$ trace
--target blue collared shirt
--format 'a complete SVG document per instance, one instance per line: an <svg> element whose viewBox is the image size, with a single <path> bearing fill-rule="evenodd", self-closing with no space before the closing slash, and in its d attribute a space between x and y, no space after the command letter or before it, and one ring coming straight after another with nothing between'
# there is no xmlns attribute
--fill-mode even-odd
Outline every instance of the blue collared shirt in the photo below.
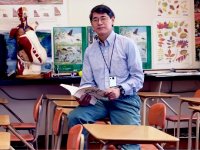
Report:
<svg viewBox="0 0 200 150"><path fill-rule="evenodd" d="M132 95L136 92L143 87L144 77L141 59L139 51L136 44L130 39L124 36L117 34L113 31L112 32L104 43L102 43L98 40L94 41L86 50L84 56L83 68L82 72L83 74L80 86L95 86L103 90L109 88L109 78L110 76L114 77L115 75L117 81L116 85L121 85L125 91L125 95ZM114 43L114 48L113 46Z"/></svg>

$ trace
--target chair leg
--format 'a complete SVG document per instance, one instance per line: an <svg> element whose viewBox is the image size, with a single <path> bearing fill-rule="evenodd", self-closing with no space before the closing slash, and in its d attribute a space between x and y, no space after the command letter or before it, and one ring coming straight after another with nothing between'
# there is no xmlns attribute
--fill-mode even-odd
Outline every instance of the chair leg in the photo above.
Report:
<svg viewBox="0 0 200 150"><path fill-rule="evenodd" d="M175 125L177 128L177 123L174 122L174 136L176 136L176 130Z"/></svg>

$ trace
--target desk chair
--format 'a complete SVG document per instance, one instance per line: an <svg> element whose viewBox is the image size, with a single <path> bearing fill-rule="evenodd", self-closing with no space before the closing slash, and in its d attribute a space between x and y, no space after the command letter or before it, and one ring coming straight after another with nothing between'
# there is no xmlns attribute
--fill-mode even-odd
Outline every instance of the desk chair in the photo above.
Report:
<svg viewBox="0 0 200 150"><path fill-rule="evenodd" d="M142 106L143 106L142 113L143 117L142 115L142 124L145 125L146 123L146 118L147 106L150 107L147 102L150 100L152 101L153 100L157 100L156 102L162 101L168 108L176 114L178 113L167 103L165 99L170 99L174 97L178 97L179 95L170 94L161 92L138 92L138 94L140 97L143 103Z"/></svg>
<svg viewBox="0 0 200 150"><path fill-rule="evenodd" d="M16 130L18 129L21 130L34 129L32 135L31 133L27 134L20 134L20 133L19 131L18 134L19 134L23 137L25 141L26 141L32 145L34 148L33 144L36 144L36 149L38 149L38 145L37 141L39 134L39 126L41 121L42 103L43 95L40 95L37 99L34 106L33 113L33 117L35 122L33 123L13 123L9 124ZM17 136L12 134L11 137L11 142L17 142L21 141Z"/></svg>
<svg viewBox="0 0 200 150"><path fill-rule="evenodd" d="M71 128L70 129L68 134L67 145L67 150L83 150L84 146L84 137L82 133L83 127L81 124L78 124L76 125Z"/></svg>
<svg viewBox="0 0 200 150"><path fill-rule="evenodd" d="M173 135L176 136L176 129L179 117L178 114L174 114L176 115L168 115L166 116L167 124L167 126L169 121L170 121L174 123ZM188 127L189 125L190 116L188 115L181 115L180 118L180 122L188 122ZM193 96L194 97L200 97L200 89L196 90ZM195 115L193 118L193 120L194 122L197 118ZM180 137L179 135L179 138L188 138L188 136L186 137Z"/></svg>
<svg viewBox="0 0 200 150"><path fill-rule="evenodd" d="M25 138L26 135L24 134L20 134L11 126L10 125L10 119L9 115L0 115L0 125L2 126L6 126L9 130L10 131L12 132L14 136L19 137L17 138L21 141L28 147L32 150L34 150L33 146L26 141ZM12 141L12 134L10 134L9 137L10 140L9 143ZM0 138L0 142L1 140L0 144L4 139ZM11 145L10 148L11 149L13 149ZM8 133L10 132L5 132ZM5 142L7 141L3 141Z"/></svg>
<svg viewBox="0 0 200 150"><path fill-rule="evenodd" d="M68 113L74 109L71 108L58 108L60 109L56 109L54 116L53 123L53 133L55 137L54 139L55 139L53 147L53 149L60 149L60 145L61 145L63 129L64 123L65 115L70 114ZM70 129L68 134L67 145L67 150L79 150L79 149L83 150L84 144L84 137L82 133L83 127L83 126L79 124L77 125L76 125L71 128Z"/></svg>
<svg viewBox="0 0 200 150"><path fill-rule="evenodd" d="M165 104L161 103L157 103L153 104L149 109L148 116L148 123L150 126L154 126L154 127L162 129L164 132L165 130L165 126L166 112L166 108ZM153 144L141 144L141 150L157 150L161 148L162 147L158 144L157 143L155 147Z"/></svg>

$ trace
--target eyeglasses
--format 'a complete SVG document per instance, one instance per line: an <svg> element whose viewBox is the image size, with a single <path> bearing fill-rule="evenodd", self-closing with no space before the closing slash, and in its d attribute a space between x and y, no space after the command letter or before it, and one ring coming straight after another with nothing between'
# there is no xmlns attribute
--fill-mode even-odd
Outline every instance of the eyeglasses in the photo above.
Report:
<svg viewBox="0 0 200 150"><path fill-rule="evenodd" d="M102 24L103 23L106 23L108 21L109 17L103 16L99 18L96 18L96 17L92 19L92 23L96 23L95 24L99 23L100 20Z"/></svg>

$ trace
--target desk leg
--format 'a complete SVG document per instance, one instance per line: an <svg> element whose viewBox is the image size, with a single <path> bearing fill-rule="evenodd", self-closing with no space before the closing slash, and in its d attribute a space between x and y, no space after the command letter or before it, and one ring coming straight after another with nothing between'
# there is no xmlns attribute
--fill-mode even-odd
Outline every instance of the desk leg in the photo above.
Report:
<svg viewBox="0 0 200 150"><path fill-rule="evenodd" d="M47 100L46 109L46 114L45 129L45 149L48 150L49 148L49 124L50 120L49 122L50 118L50 108L51 102L50 101L52 100Z"/></svg>
<svg viewBox="0 0 200 150"><path fill-rule="evenodd" d="M183 102L181 100L179 107L179 111L178 115L179 113L178 117L177 130L177 138L181 137L180 136L180 121L181 111L181 107ZM179 142L177 142L176 149L179 150Z"/></svg>
<svg viewBox="0 0 200 150"><path fill-rule="evenodd" d="M189 126L188 135L189 136L188 139L188 150L192 149L192 121L194 113L194 111L192 111L189 122Z"/></svg>
<svg viewBox="0 0 200 150"><path fill-rule="evenodd" d="M199 112L197 112L197 116L196 127L196 142L195 146L196 150L199 150Z"/></svg>
<svg viewBox="0 0 200 150"><path fill-rule="evenodd" d="M145 98L143 101L143 120L142 124L145 125L146 125L146 107L148 98Z"/></svg>
<svg viewBox="0 0 200 150"><path fill-rule="evenodd" d="M161 92L162 85L162 81L160 81L159 86L158 92Z"/></svg>

